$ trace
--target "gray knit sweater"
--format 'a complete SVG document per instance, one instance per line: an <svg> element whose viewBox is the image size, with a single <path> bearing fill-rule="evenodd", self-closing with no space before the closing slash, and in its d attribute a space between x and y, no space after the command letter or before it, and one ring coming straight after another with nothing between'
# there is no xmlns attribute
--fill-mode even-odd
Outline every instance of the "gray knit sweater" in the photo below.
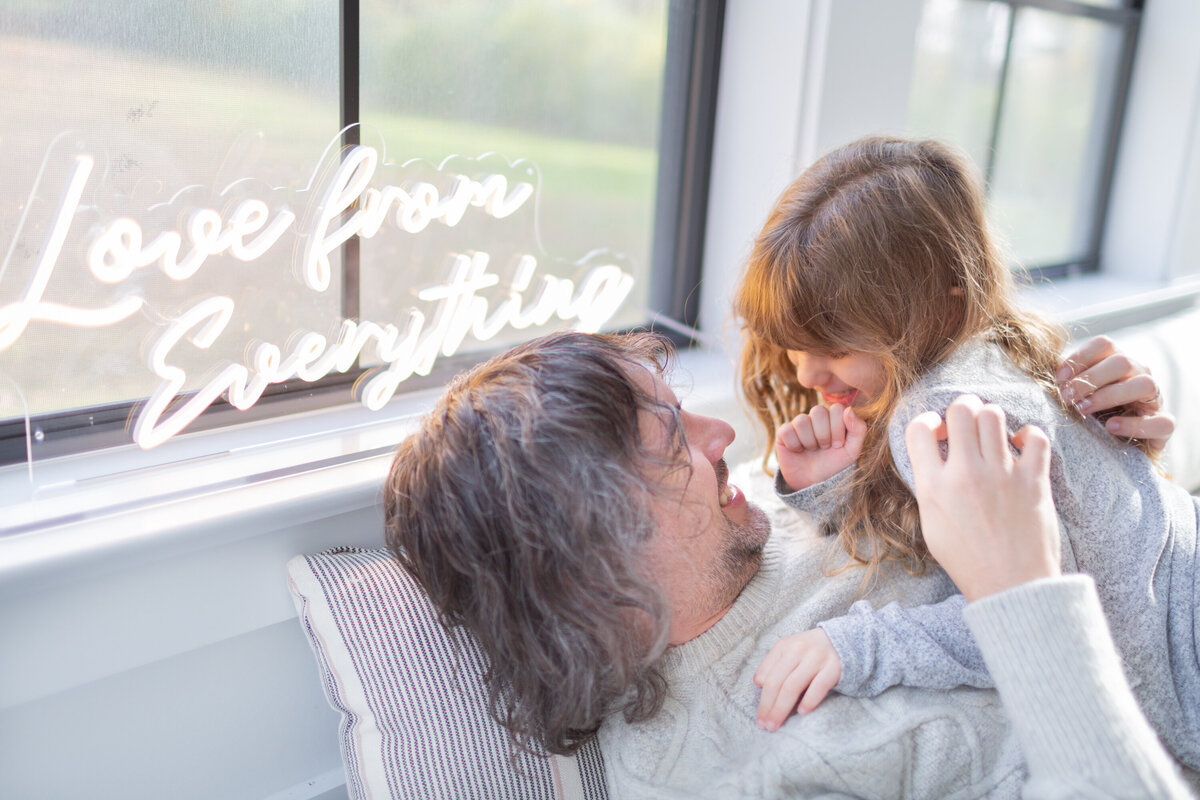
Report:
<svg viewBox="0 0 1200 800"><path fill-rule="evenodd" d="M1200 618L1196 614L1200 585L1197 579L1197 504L1184 490L1163 479L1141 452L1110 437L1095 420L1073 421L994 345L971 341L907 390L889 423L889 439L896 467L911 488L912 470L904 443L904 429L914 417L928 410L942 411L962 393L973 393L1004 408L1011 432L1031 422L1047 432L1052 444L1051 483L1063 534L1063 568L1092 575L1128 678L1148 718L1176 758L1193 769L1200 769ZM994 685L962 615L965 599L957 595L935 605L856 603L847 615L821 622L842 659L843 675L835 690L853 696L872 696L893 685L933 688ZM776 486L781 498L793 507L823 515L835 512L849 469L822 483L794 493L777 475Z"/></svg>
<svg viewBox="0 0 1200 800"><path fill-rule="evenodd" d="M1018 797L1027 773L994 691L962 688L944 692L898 687L873 698L831 697L807 717L794 717L773 734L755 725L759 691L752 679L756 668L779 637L845 611L856 596L861 576L852 571L826 579L823 572L833 554L828 539L774 535L769 541L760 570L726 614L704 634L667 652L661 667L671 691L662 710L648 721L630 725L617 716L606 721L599 732L611 796L616 800L635 798L772 798L826 796L939 798L946 797ZM906 597L920 604L949 591L944 575L918 579L889 570L876 588L873 598Z"/></svg>
<svg viewBox="0 0 1200 800"><path fill-rule="evenodd" d="M993 691L961 688L941 692L897 686L872 699L832 695L809 716L793 716L774 734L755 726L759 689L751 682L756 668L777 638L845 608L857 594L859 577L852 572L824 578L830 555L829 540L776 532L768 544L762 567L726 615L700 637L668 651L661 665L671 691L663 709L649 721L633 724L611 717L600 730L610 796L615 800L646 798L744 798L869 797L879 798L1076 797L1188 797L1171 763L1141 715L1122 676L1090 580L1081 576L1029 584L974 604L966 611L1001 688L1003 710ZM872 597L901 596L920 602L946 592L945 578L935 575L920 579L886 570ZM1031 753L1027 772L1020 749Z"/></svg>

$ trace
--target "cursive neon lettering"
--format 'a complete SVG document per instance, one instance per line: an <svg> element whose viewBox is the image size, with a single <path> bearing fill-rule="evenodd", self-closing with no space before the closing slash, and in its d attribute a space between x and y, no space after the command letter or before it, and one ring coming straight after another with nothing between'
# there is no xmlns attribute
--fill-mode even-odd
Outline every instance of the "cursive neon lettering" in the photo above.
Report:
<svg viewBox="0 0 1200 800"><path fill-rule="evenodd" d="M236 206L226 226L219 213L211 209L198 209L189 215L185 226L191 245L190 251L181 259L179 255L184 240L178 232L165 230L144 246L141 225L129 218L119 218L110 223L97 235L88 251L89 269L96 278L107 283L117 283L126 279L135 270L159 262L164 273L173 280L182 281L194 276L207 258L228 250L232 256L242 261L251 261L261 256L282 236L295 220L295 213L282 209L268 226L269 209L263 201L249 198ZM265 224L267 228L249 243L244 240L247 235L258 232Z"/></svg>
<svg viewBox="0 0 1200 800"><path fill-rule="evenodd" d="M586 331L599 330L627 297L634 279L614 264L591 265L578 281L537 273L538 261L533 255L521 255L507 287L490 269L491 255L479 249L463 253L451 253L445 281L416 291L416 299L427 307L408 309L401 325L363 320L341 320L332 338L315 331L297 331L285 345L262 341L247 343L245 363L216 364L214 375L184 401L179 395L189 386L181 350L206 351L227 332L236 306L232 298L220 295L200 300L170 322L150 348L146 365L160 381L140 411L132 435L141 448L153 448L182 431L222 395L238 410L254 406L268 386L294 379L312 383L333 371L346 372L365 360L382 364L356 386L358 399L371 410L383 407L411 375L429 375L438 359L459 353L468 336L485 343L509 327L518 330L560 319ZM454 174L445 193L432 182L371 186L380 159L374 148L350 147L315 207L296 265L305 285L316 292L328 289L332 275L331 254L351 236L372 237L387 223L404 233L418 234L433 223L456 227L473 207L499 220L515 213L533 194L534 186L495 173L478 180ZM245 263L263 257L295 224L298 216L287 208L273 209L260 198L247 198L222 209L194 208L184 214L178 230L162 230L149 239L137 219L126 216L110 220L91 233L84 252L88 268L95 279L110 286L126 282L137 269L156 268L175 282L195 277L209 257L224 254ZM45 243L22 296L0 308L0 351L13 345L34 319L76 327L107 326L128 318L146 305L141 295L131 293L104 307L80 308L43 301L95 163L89 155L77 155Z"/></svg>
<svg viewBox="0 0 1200 800"><path fill-rule="evenodd" d="M89 309L44 302L42 298L55 268L72 221L94 163L90 156L78 155L75 160L65 193L55 214L51 232L40 254L32 277L24 293L17 301L0 307L0 352L9 347L22 335L31 320L40 320L81 327L99 327L114 324L137 312L143 305L141 297L127 296L106 307Z"/></svg>
<svg viewBox="0 0 1200 800"><path fill-rule="evenodd" d="M456 176L447 197L442 197L437 187L427 182L414 183L408 190L390 184L382 188L368 187L378 164L378 155L374 148L358 145L347 150L318 207L313 233L305 244L301 273L305 284L315 291L323 291L328 288L332 271L330 255L354 234L368 239L378 232L394 206L394 223L400 230L414 234L422 231L434 220L452 228L459 223L469 206L479 207L494 218L504 218L512 214L532 196L533 185L521 182L509 190L507 177L495 173L478 182L464 176ZM358 208L340 225L330 227L357 204Z"/></svg>

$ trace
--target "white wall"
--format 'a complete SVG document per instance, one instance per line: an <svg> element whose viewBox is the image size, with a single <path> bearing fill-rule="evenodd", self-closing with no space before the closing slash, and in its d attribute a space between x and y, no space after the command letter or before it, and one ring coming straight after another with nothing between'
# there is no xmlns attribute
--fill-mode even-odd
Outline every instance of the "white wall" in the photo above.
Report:
<svg viewBox="0 0 1200 800"><path fill-rule="evenodd" d="M1102 268L1111 274L1137 279L1148 273L1166 279L1200 272L1200 49L1195 44L1200 25L1200 4L1192 0L1154 0L1146 5L1133 75L1102 255Z"/></svg>
<svg viewBox="0 0 1200 800"><path fill-rule="evenodd" d="M807 0L767 0L728 4L719 84L701 301L700 327L721 337L729 348L738 340L728 326L729 302L738 268L750 251L754 234L778 196L796 172L796 147L800 134L802 92L807 76L805 57L809 35L812 3Z"/></svg>
<svg viewBox="0 0 1200 800"><path fill-rule="evenodd" d="M701 328L721 336L727 351L737 352L739 338L729 324L729 301L742 263L749 253L759 227L782 190L811 162L831 148L868 134L904 132L914 47L913 36L920 18L921 0L757 0L729 3L719 87L701 309Z"/></svg>
<svg viewBox="0 0 1200 800"><path fill-rule="evenodd" d="M349 484L332 474L308 476L335 489L321 495L294 478L295 496L286 503L258 501L279 487L252 484L169 503L169 520L149 506L76 522L66 521L23 535L57 540L75 553L68 561L46 553L17 570L5 558L21 550L21 541L0 541L0 796L24 800L49 799L290 798L316 797L343 781L337 742L338 717L323 697L314 660L297 621L285 580L284 564L293 555L345 544L377 546L382 542L379 490L388 459L381 458ZM102 548L114 530L135 531L152 522L157 540ZM96 540L92 551L70 547L69 539Z"/></svg>

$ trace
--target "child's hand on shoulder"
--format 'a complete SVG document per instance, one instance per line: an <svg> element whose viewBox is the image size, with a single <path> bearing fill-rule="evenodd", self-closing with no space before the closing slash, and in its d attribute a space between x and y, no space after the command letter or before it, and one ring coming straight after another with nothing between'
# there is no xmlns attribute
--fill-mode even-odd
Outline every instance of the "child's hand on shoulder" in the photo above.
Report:
<svg viewBox="0 0 1200 800"><path fill-rule="evenodd" d="M776 433L776 453L780 471L787 484L794 490L801 490L831 477L855 462L861 450L866 431L866 423L862 421L851 407L836 404L828 408L820 405L781 426Z"/></svg>
<svg viewBox="0 0 1200 800"><path fill-rule="evenodd" d="M794 710L804 715L815 709L838 682L841 675L841 661L829 638L819 627L805 632L785 637L774 645L754 675L754 681L762 690L757 716L758 727L771 731L777 730Z"/></svg>

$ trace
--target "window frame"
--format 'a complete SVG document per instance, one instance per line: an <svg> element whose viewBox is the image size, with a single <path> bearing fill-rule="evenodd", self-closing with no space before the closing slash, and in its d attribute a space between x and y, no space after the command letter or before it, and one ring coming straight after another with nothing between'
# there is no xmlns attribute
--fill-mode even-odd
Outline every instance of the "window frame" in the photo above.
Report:
<svg viewBox="0 0 1200 800"><path fill-rule="evenodd" d="M718 75L727 0L667 0L667 46L660 113L659 158L653 224L654 235L648 272L651 319L646 320L647 327L659 327L682 347L693 343L689 333L698 323L698 301L710 179ZM128 431L146 400L136 400L0 420L0 466L131 445ZM247 410L237 410L221 396L186 428L189 434L354 403L349 390L368 369L358 366L344 373L334 372L312 383L295 379L268 387L259 401ZM359 143L360 37L360 0L339 0L339 111L343 149ZM360 242L357 234L342 245L342 318L359 318ZM445 384L452 375L485 358L486 352L439 359L429 376L411 376L396 397ZM175 403L185 402L191 393L177 396Z"/></svg>
<svg viewBox="0 0 1200 800"><path fill-rule="evenodd" d="M1092 19L1118 28L1122 37L1106 126L1104 143L1098 165L1099 177L1095 189L1090 232L1080 258L1055 263L1026 265L1025 270L1033 280L1045 280L1099 272L1103 237L1111 198L1121 134L1129 92L1144 4L1144 0L1121 0L1121 6L1105 7L1074 0L970 0L974 2L994 3L1007 6L1009 10L1004 52L988 147L988 162L981 166L986 187L992 183L1005 102L1007 84L1012 57L1013 37L1019 12L1026 8L1047 11L1070 17Z"/></svg>

